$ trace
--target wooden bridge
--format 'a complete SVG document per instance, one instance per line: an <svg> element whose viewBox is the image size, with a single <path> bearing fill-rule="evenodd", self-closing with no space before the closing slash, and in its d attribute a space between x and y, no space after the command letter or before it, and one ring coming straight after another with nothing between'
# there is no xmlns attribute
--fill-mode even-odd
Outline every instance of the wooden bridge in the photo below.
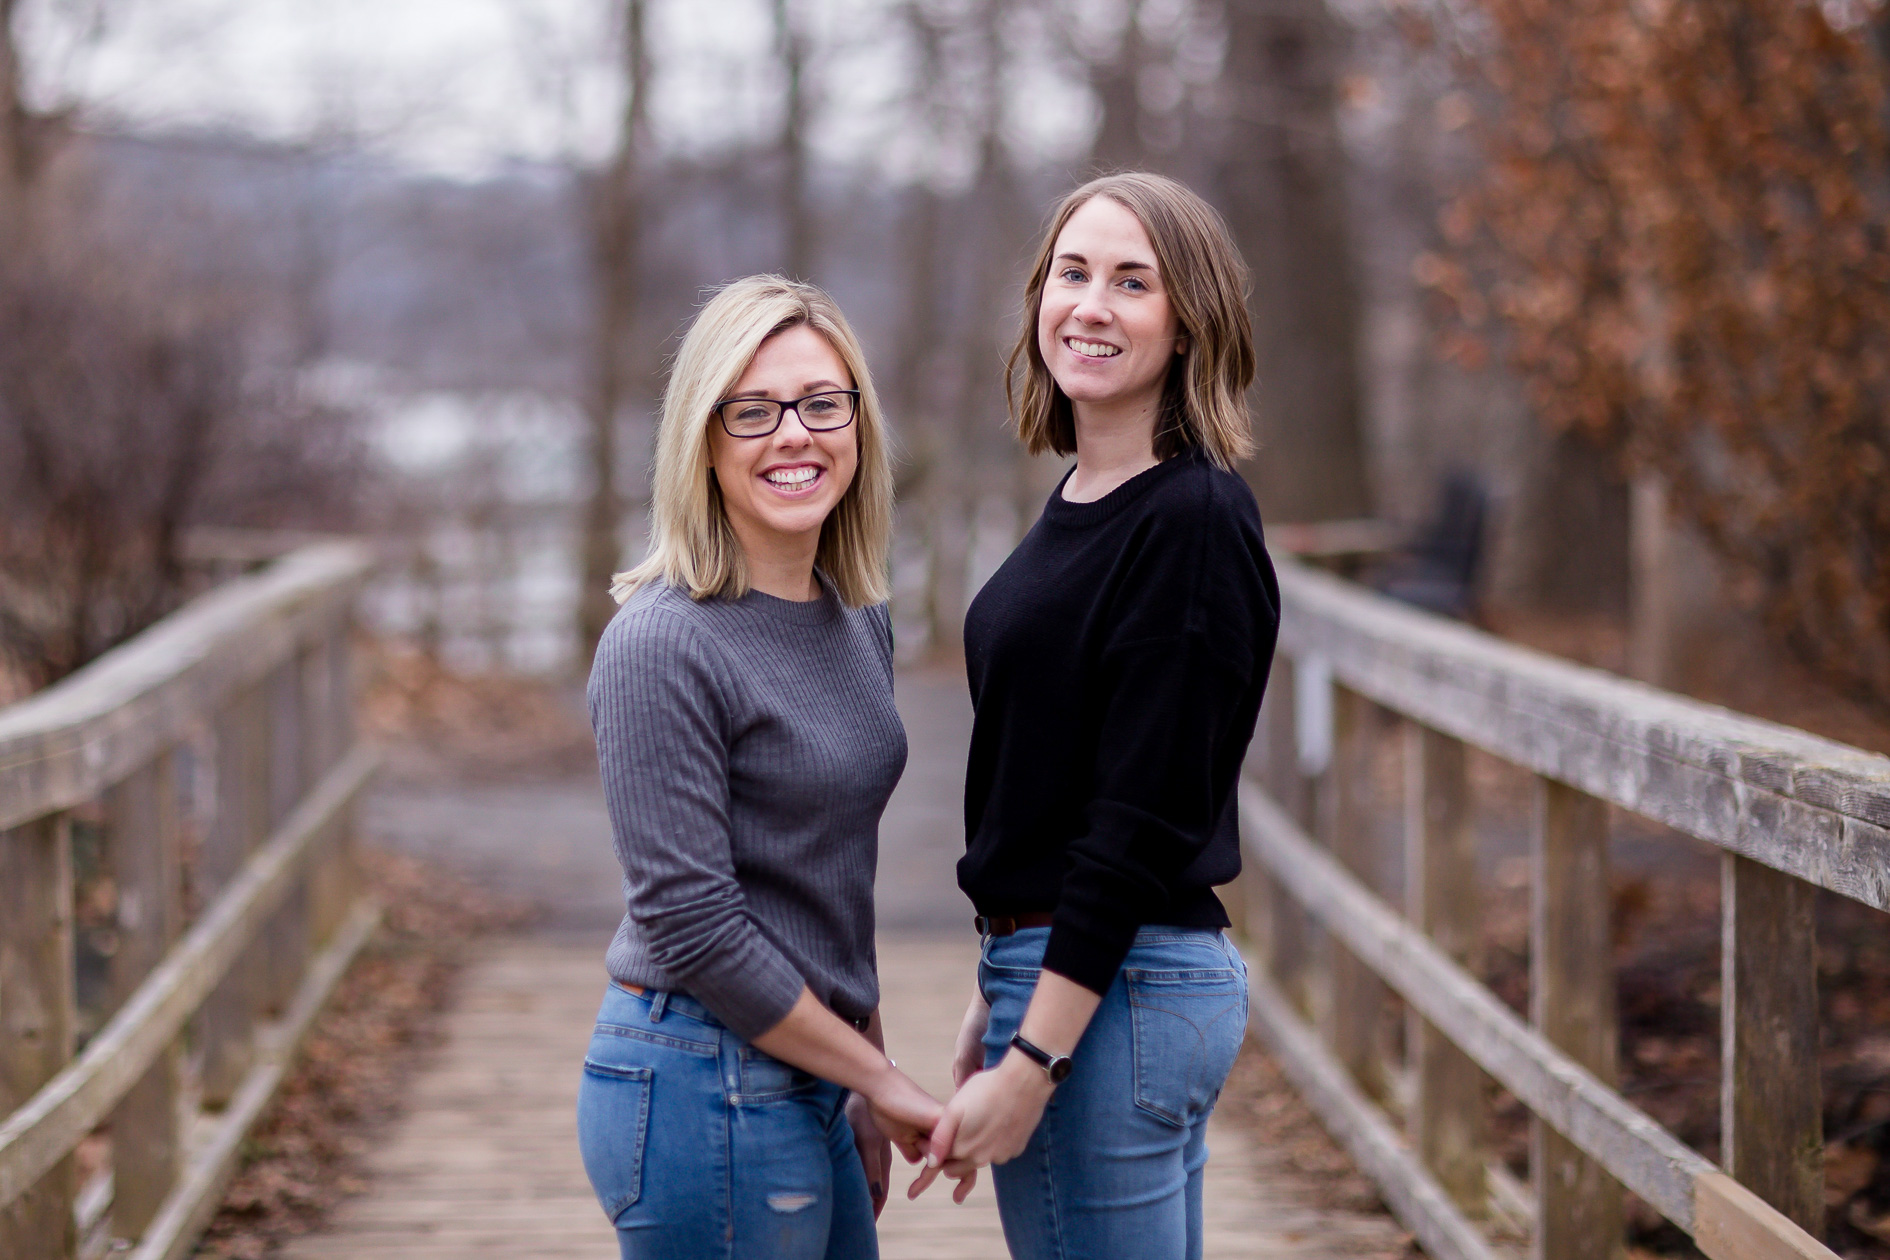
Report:
<svg viewBox="0 0 1890 1260"><path fill-rule="evenodd" d="M1811 899L1817 888L1890 909L1890 760L1535 654L1284 560L1282 650L1241 800L1250 873L1227 894L1255 962L1252 1026L1430 1256L1483 1258L1515 1252L1588 1260L1619 1250L1627 1190L1654 1207L1715 1260L1835 1257L1812 1236L1822 1216L1817 990ZM374 765L350 735L347 625L369 557L352 545L324 542L231 581L68 681L0 714L0 1257L23 1260L125 1251L141 1260L187 1256L299 1038L376 920L351 877L351 806ZM1719 848L1723 860L1723 1168L1687 1147L1617 1092L1607 866L1608 808L1630 810ZM486 1095L490 1115L454 1117L466 1083L506 1069L520 1001L568 1022L580 1048L598 975L562 965L493 954L453 1016L437 1109L416 1089L415 1117L378 1157L388 1178L477 1165L468 1134L495 1125L534 1159L529 1194L486 1213L496 1229L525 1210L571 1223L529 1254L609 1255L608 1229L568 1176L576 1151L535 1118L569 1113L548 1068ZM1529 1018L1512 1011L1467 966L1479 925L1476 811L1465 767L1474 747L1533 774ZM1210 1190L1210 1254L1341 1255L1336 1239L1371 1228L1295 1200L1292 1175L1223 1129ZM453 1224L437 1254L528 1255L515 1244L478 1248L463 1227L466 1200L432 1199L432 1227L369 1195L329 1239L298 1244L295 1255L367 1257L374 1220L391 1252L418 1255L416 1233ZM888 1255L998 1255L989 1215L906 1214L888 1209ZM102 978L77 973L73 856L81 850L111 873L114 948ZM951 949L888 947L888 998L916 1040L951 1013L929 968ZM1488 1150L1490 1077L1534 1113L1528 1185L1509 1175ZM1403 767L1402 809L1377 818L1367 786L1390 739ZM1408 1018L1403 1039L1384 1036L1396 995Z"/></svg>

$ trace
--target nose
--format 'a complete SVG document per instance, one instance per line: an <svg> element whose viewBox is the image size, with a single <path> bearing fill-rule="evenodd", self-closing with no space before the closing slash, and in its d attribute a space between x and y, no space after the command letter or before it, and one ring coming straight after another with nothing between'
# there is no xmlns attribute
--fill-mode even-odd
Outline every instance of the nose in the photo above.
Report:
<svg viewBox="0 0 1890 1260"><path fill-rule="evenodd" d="M1090 325L1105 325L1112 321L1113 313L1108 304L1106 285L1099 276L1086 285L1079 300L1072 313L1080 322Z"/></svg>
<svg viewBox="0 0 1890 1260"><path fill-rule="evenodd" d="M794 447L802 446L811 442L811 436L801 419L795 406L788 406L783 409L780 423L773 436L776 445Z"/></svg>

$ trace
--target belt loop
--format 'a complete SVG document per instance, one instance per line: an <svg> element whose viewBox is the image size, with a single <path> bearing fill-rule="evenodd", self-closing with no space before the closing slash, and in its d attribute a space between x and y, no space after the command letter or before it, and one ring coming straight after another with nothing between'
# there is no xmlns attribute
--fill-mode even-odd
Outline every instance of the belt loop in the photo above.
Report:
<svg viewBox="0 0 1890 1260"><path fill-rule="evenodd" d="M659 990L652 995L649 1018L651 1023L659 1023L662 1019L667 1007L670 994L668 990Z"/></svg>

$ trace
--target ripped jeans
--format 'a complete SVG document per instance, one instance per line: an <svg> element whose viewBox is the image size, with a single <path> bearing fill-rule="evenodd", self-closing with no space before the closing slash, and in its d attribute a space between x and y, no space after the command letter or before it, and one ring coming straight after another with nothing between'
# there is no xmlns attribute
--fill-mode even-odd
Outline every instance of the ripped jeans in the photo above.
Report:
<svg viewBox="0 0 1890 1260"><path fill-rule="evenodd" d="M843 1109L847 1091L771 1057L731 1033L695 1000L676 994L635 995L613 984L607 990L584 1063L577 1115L580 1150L593 1188L616 1229L623 1260L878 1260L875 1225L864 1174Z"/></svg>
<svg viewBox="0 0 1890 1260"><path fill-rule="evenodd" d="M1244 1038L1248 1007L1247 971L1239 953L1221 932L1201 929L1143 927L1073 1054L1073 1071L1054 1094L1022 1155L991 1170L1007 1246L1015 1260L1197 1260L1204 1254L1202 1189L1207 1121ZM986 939L977 980L991 1011L984 1046L987 1068L1001 1060L1034 992L1050 930L1047 926Z"/></svg>

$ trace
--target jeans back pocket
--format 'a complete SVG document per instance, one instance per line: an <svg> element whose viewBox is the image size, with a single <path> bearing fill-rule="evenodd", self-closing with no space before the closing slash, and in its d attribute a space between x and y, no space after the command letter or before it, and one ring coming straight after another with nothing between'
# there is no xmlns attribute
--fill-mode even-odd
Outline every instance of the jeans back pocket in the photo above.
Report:
<svg viewBox="0 0 1890 1260"><path fill-rule="evenodd" d="M1246 977L1236 970L1149 971L1126 969L1123 974L1131 1010L1136 1106L1174 1125L1187 1128L1212 1109L1243 1042L1247 1015Z"/></svg>
<svg viewBox="0 0 1890 1260"><path fill-rule="evenodd" d="M640 1198L642 1169L647 1141L653 1073L650 1067L632 1067L603 1063L586 1056L578 1112L579 1143L587 1174L606 1214L614 1224Z"/></svg>

